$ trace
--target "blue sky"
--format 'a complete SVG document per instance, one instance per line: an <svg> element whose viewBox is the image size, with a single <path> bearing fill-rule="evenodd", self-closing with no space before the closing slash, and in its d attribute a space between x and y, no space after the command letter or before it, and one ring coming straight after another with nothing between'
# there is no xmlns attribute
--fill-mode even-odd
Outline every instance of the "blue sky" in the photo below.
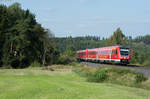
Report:
<svg viewBox="0 0 150 99"><path fill-rule="evenodd" d="M9 5L15 2L19 2L21 4L23 9L30 9L30 11L36 15L36 18L38 22L42 24L43 27L48 28L56 35L54 36L60 37L73 36L73 37L77 36L96 35L94 36L108 37L113 34L114 30L115 31L119 26L123 32L126 36L130 36L137 37L135 36L150 34L150 0L10 0L0 0L0 3L3 4Z"/></svg>

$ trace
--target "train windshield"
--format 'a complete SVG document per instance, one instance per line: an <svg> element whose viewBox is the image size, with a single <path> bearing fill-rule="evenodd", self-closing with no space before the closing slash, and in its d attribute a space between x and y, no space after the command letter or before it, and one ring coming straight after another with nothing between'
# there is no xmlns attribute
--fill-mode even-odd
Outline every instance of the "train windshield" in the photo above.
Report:
<svg viewBox="0 0 150 99"><path fill-rule="evenodd" d="M129 48L120 48L120 52L121 56L129 56Z"/></svg>

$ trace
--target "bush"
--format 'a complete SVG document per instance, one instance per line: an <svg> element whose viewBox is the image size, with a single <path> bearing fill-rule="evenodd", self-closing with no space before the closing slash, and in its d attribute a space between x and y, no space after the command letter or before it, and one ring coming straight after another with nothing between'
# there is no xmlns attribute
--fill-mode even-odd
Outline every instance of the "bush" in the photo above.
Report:
<svg viewBox="0 0 150 99"><path fill-rule="evenodd" d="M69 57L70 56L65 55L61 54L63 55L60 55L58 62L60 64L65 64L63 65L68 64L71 62L71 61Z"/></svg>
<svg viewBox="0 0 150 99"><path fill-rule="evenodd" d="M140 83L147 80L148 79L144 76L145 75L141 73L137 73L135 77L136 83Z"/></svg>
<svg viewBox="0 0 150 99"><path fill-rule="evenodd" d="M35 61L29 66L34 67L41 67L42 66L39 62Z"/></svg>
<svg viewBox="0 0 150 99"><path fill-rule="evenodd" d="M148 60L147 60L142 64L145 66L150 66L150 61Z"/></svg>
<svg viewBox="0 0 150 99"><path fill-rule="evenodd" d="M105 81L108 77L108 69L104 68L106 69L100 69L93 73L88 79L88 81L101 82Z"/></svg>

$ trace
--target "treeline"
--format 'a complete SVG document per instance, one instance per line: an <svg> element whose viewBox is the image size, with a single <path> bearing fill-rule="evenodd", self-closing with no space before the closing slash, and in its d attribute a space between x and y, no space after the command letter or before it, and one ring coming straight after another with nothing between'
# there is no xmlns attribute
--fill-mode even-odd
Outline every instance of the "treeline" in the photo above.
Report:
<svg viewBox="0 0 150 99"><path fill-rule="evenodd" d="M98 37L94 36L78 37L72 38L74 37L69 36L71 37L57 38L55 38L56 46L57 49L59 50L60 54L58 61L59 64L67 64L71 62L76 61L76 52L77 50L81 50L90 48L103 47L105 44L105 38Z"/></svg>
<svg viewBox="0 0 150 99"><path fill-rule="evenodd" d="M129 41L133 43L130 43L130 45L132 49L132 54L133 52L132 57L132 63L145 65L146 66L150 66L150 60L149 62L150 58L150 35L144 35L146 36L141 36L137 37L134 39L133 39Z"/></svg>
<svg viewBox="0 0 150 99"><path fill-rule="evenodd" d="M144 44L140 43L133 43L131 47L132 49L132 54L131 52L132 58L131 62L134 64L137 64L146 66L150 66L150 46L143 43Z"/></svg>
<svg viewBox="0 0 150 99"><path fill-rule="evenodd" d="M53 36L49 30L45 29L36 21L35 16L36 15L32 14L29 10L23 10L20 5L21 4L16 3L8 7L4 5L0 5L0 66L11 68L22 68L26 67L30 65L34 62L34 63L37 62L40 64L47 65L55 63L55 58L57 58L58 52L55 47L55 44L52 38L53 38Z"/></svg>
<svg viewBox="0 0 150 99"><path fill-rule="evenodd" d="M144 36L140 36L136 37L133 41L137 43L143 43L147 45L150 45L150 35L146 35Z"/></svg>
<svg viewBox="0 0 150 99"><path fill-rule="evenodd" d="M105 46L106 38L102 37L92 36L78 37L74 37L74 38L70 36L70 37L59 38L55 38L56 44L56 46L61 53L63 53L69 45L69 47L73 47L73 49L77 51L77 50L81 50L93 48L101 47Z"/></svg>

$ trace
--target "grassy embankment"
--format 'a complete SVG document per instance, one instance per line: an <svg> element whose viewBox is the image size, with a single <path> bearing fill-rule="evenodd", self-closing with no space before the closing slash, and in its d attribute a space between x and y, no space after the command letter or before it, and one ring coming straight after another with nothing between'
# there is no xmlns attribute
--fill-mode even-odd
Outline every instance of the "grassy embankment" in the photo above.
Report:
<svg viewBox="0 0 150 99"><path fill-rule="evenodd" d="M50 71L38 69L29 69L31 68L25 69L4 69L0 70L0 99L150 99L150 92L146 90L142 89L127 87L113 84L103 83L91 83L86 81L86 79L71 71L71 67L63 69L60 68L62 67L58 67L59 69L55 71Z"/></svg>

